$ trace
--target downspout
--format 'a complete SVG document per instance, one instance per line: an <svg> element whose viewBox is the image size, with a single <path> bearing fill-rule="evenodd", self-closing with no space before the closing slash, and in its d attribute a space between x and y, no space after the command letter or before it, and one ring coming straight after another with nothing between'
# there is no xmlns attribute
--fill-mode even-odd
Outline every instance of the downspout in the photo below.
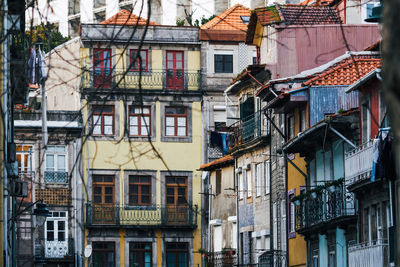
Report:
<svg viewBox="0 0 400 267"><path fill-rule="evenodd" d="M240 241L240 226L239 205L239 183L238 176L236 172L237 166L237 160L235 156L234 163L234 171L233 169L234 175L234 181L236 181L235 187L236 191L236 225L237 231L236 235L237 257L237 264L239 265L242 263L241 258L241 253L240 253L242 249L240 246L241 242Z"/></svg>
<svg viewBox="0 0 400 267"><path fill-rule="evenodd" d="M3 116L3 135L4 133L3 142L3 151L4 149L3 157L3 174L4 178L3 183L3 231L3 240L4 262L4 266L9 267L8 254L8 240L9 236L8 229L8 191L6 190L8 187L8 180L6 164L8 153L7 149L8 131L8 109L7 111L8 103L8 86L7 88L8 80L8 57L6 51L8 51L8 46L7 37L3 41L3 47L2 45L3 53ZM5 37L7 34L7 22L8 4L7 0L3 0L3 33Z"/></svg>
<svg viewBox="0 0 400 267"><path fill-rule="evenodd" d="M77 231L77 227L78 223L77 218L77 175L78 177L77 170L77 166L75 166L74 169L74 259L75 265L73 266L78 266L77 261L78 254L77 249L78 242ZM77 146L76 141L74 141L73 146L73 159L76 163L77 154L76 152Z"/></svg>
<svg viewBox="0 0 400 267"><path fill-rule="evenodd" d="M208 252L211 252L211 232L210 219L212 212L212 193L210 189L210 172L208 172L207 177L207 188L208 206L208 210L209 210L207 226L208 231L207 236L208 240L207 244L207 248Z"/></svg>

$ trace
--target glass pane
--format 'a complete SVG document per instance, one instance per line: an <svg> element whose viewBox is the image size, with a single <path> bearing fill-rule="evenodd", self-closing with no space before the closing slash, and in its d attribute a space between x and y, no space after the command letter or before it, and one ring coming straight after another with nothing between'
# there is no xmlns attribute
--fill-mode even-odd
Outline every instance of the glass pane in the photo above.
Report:
<svg viewBox="0 0 400 267"><path fill-rule="evenodd" d="M52 232L47 232L47 241L54 241L54 232L50 231Z"/></svg>
<svg viewBox="0 0 400 267"><path fill-rule="evenodd" d="M58 241L65 241L65 232L63 231L60 232L59 230L58 235Z"/></svg>
<svg viewBox="0 0 400 267"><path fill-rule="evenodd" d="M167 182L168 184L175 183L175 178L173 177L167 177Z"/></svg>
<svg viewBox="0 0 400 267"><path fill-rule="evenodd" d="M167 55L167 59L169 60L173 60L173 53L168 52Z"/></svg>
<svg viewBox="0 0 400 267"><path fill-rule="evenodd" d="M186 188L178 188L178 194L181 195L185 195L186 193Z"/></svg>
<svg viewBox="0 0 400 267"><path fill-rule="evenodd" d="M65 153L65 147L63 146L55 146L54 149L55 152L58 153Z"/></svg>
<svg viewBox="0 0 400 267"><path fill-rule="evenodd" d="M102 182L103 181L103 177L101 176L95 176L93 178L95 183L96 182Z"/></svg>
<svg viewBox="0 0 400 267"><path fill-rule="evenodd" d="M135 126L138 125L138 117L136 116L131 116L130 119L130 124L131 126Z"/></svg>
<svg viewBox="0 0 400 267"><path fill-rule="evenodd" d="M113 177L107 176L104 177L104 182L112 183L113 181Z"/></svg>
<svg viewBox="0 0 400 267"><path fill-rule="evenodd" d="M105 266L114 266L114 253L110 252L109 251L106 255L106 256L107 265Z"/></svg>
<svg viewBox="0 0 400 267"><path fill-rule="evenodd" d="M139 182L140 178L135 176L129 176L129 182L131 183L135 183Z"/></svg>
<svg viewBox="0 0 400 267"><path fill-rule="evenodd" d="M141 177L141 182L144 183L149 183L150 181L150 177L146 176L142 176L144 177Z"/></svg>
<svg viewBox="0 0 400 267"><path fill-rule="evenodd" d="M105 113L112 113L113 111L113 107L111 106L101 106L102 112Z"/></svg>
<svg viewBox="0 0 400 267"><path fill-rule="evenodd" d="M174 136L174 127L167 127L166 130L166 136Z"/></svg>
<svg viewBox="0 0 400 267"><path fill-rule="evenodd" d="M171 107L167 107L169 108L166 108L166 114L175 114L176 113L176 109Z"/></svg>
<svg viewBox="0 0 400 267"><path fill-rule="evenodd" d="M166 120L166 126L174 126L174 117L167 117Z"/></svg>
<svg viewBox="0 0 400 267"><path fill-rule="evenodd" d="M150 114L150 108L146 107L144 107L143 110L143 114Z"/></svg>
<svg viewBox="0 0 400 267"><path fill-rule="evenodd" d="M142 203L146 203L146 204L150 203L150 197L148 196L142 196Z"/></svg>
<svg viewBox="0 0 400 267"><path fill-rule="evenodd" d="M54 221L47 221L47 230L49 231L50 230L54 230Z"/></svg>
<svg viewBox="0 0 400 267"><path fill-rule="evenodd" d="M176 113L180 115L184 115L186 112L186 108L182 107L176 109Z"/></svg>
<svg viewBox="0 0 400 267"><path fill-rule="evenodd" d="M137 194L138 192L138 185L132 185L130 189L132 190L131 193Z"/></svg>
<svg viewBox="0 0 400 267"><path fill-rule="evenodd" d="M177 61L176 64L176 69L182 69L183 68L182 64L183 66L182 61Z"/></svg>
<svg viewBox="0 0 400 267"><path fill-rule="evenodd" d="M133 204L137 204L138 202L138 195L131 195L130 198L130 203Z"/></svg>
<svg viewBox="0 0 400 267"><path fill-rule="evenodd" d="M65 171L66 169L66 159L65 155L58 155L57 158L57 169L60 171Z"/></svg>
<svg viewBox="0 0 400 267"><path fill-rule="evenodd" d="M104 124L107 125L112 125L113 121L113 117L111 116L104 116Z"/></svg>
<svg viewBox="0 0 400 267"><path fill-rule="evenodd" d="M185 197L183 197L179 196L178 199L178 203L181 204L186 204L187 202Z"/></svg>
<svg viewBox="0 0 400 267"><path fill-rule="evenodd" d="M101 196L94 196L93 202L96 203L101 203Z"/></svg>
<svg viewBox="0 0 400 267"><path fill-rule="evenodd" d="M138 127L136 126L132 126L128 129L131 129L129 130L131 135L138 135L139 134L138 129Z"/></svg>
<svg viewBox="0 0 400 267"><path fill-rule="evenodd" d="M179 260L179 265L177 266L182 267L186 267L187 265L187 253L180 253L178 254Z"/></svg>
<svg viewBox="0 0 400 267"><path fill-rule="evenodd" d="M65 221L58 221L58 230L60 231L61 230L65 230Z"/></svg>
<svg viewBox="0 0 400 267"><path fill-rule="evenodd" d="M141 135L146 136L144 135L148 135L147 127L146 126L142 126L141 129Z"/></svg>
<svg viewBox="0 0 400 267"><path fill-rule="evenodd" d="M167 195L174 195L174 188L171 187L167 187Z"/></svg>
<svg viewBox="0 0 400 267"><path fill-rule="evenodd" d="M176 135L181 136L186 136L186 127L178 127L178 134Z"/></svg>
<svg viewBox="0 0 400 267"><path fill-rule="evenodd" d="M101 126L97 125L93 128L93 134L101 134Z"/></svg>
<svg viewBox="0 0 400 267"><path fill-rule="evenodd" d="M186 126L186 118L182 117L178 117L178 126Z"/></svg>
<svg viewBox="0 0 400 267"><path fill-rule="evenodd" d="M54 155L46 155L46 169L49 170L54 170Z"/></svg>
<svg viewBox="0 0 400 267"><path fill-rule="evenodd" d="M174 197L167 197L167 204L174 204Z"/></svg>
<svg viewBox="0 0 400 267"><path fill-rule="evenodd" d="M93 115L93 124L98 125L96 124L101 124L101 117L97 115Z"/></svg>
<svg viewBox="0 0 400 267"><path fill-rule="evenodd" d="M141 120L142 127L143 126L145 125L150 126L150 124L149 117L142 117Z"/></svg>
<svg viewBox="0 0 400 267"><path fill-rule="evenodd" d="M179 184L185 184L186 183L186 179L184 178L179 177L179 178L176 179L176 182Z"/></svg>
<svg viewBox="0 0 400 267"><path fill-rule="evenodd" d="M142 194L150 194L150 186L142 186L141 190L142 188L141 192L142 190Z"/></svg>
<svg viewBox="0 0 400 267"><path fill-rule="evenodd" d="M113 187L105 187L105 194L113 194Z"/></svg>
<svg viewBox="0 0 400 267"><path fill-rule="evenodd" d="M104 126L104 134L108 135L113 134L113 131L112 126Z"/></svg>
<svg viewBox="0 0 400 267"><path fill-rule="evenodd" d="M173 67L173 62L172 61L168 61L167 66L168 69L172 69Z"/></svg>
<svg viewBox="0 0 400 267"><path fill-rule="evenodd" d="M175 267L176 257L175 253L168 253L167 256L167 260L168 266L173 266ZM174 265L169 265L172 264Z"/></svg>
<svg viewBox="0 0 400 267"><path fill-rule="evenodd" d="M113 203L113 197L111 196L105 196L105 203Z"/></svg>

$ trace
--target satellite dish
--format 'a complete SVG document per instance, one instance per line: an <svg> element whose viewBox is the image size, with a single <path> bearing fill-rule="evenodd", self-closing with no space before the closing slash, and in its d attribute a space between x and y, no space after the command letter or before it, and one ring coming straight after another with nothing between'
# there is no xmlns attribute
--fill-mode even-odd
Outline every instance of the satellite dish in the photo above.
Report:
<svg viewBox="0 0 400 267"><path fill-rule="evenodd" d="M87 259L88 258L91 256L92 252L92 247L90 244L86 246L84 251L84 255Z"/></svg>

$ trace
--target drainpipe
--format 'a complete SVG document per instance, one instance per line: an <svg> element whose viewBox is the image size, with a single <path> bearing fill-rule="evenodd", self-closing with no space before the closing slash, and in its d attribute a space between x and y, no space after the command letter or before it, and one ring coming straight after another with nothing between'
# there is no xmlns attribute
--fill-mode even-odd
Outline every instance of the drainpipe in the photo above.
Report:
<svg viewBox="0 0 400 267"><path fill-rule="evenodd" d="M234 163L234 171L233 169L234 175L234 179L236 182L235 188L236 190L236 225L237 231L236 236L237 256L237 264L241 264L242 263L241 258L241 253L240 253L242 249L240 246L241 242L240 241L240 225L239 206L239 184L238 175L236 174L237 164L237 160L235 156Z"/></svg>
<svg viewBox="0 0 400 267"><path fill-rule="evenodd" d="M3 129L4 133L3 146L4 153L3 154L4 157L3 162L3 177L4 175L3 184L3 214L4 218L3 223L3 239L4 261L4 266L8 267L9 265L8 238L9 240L8 221L8 190L6 190L8 187L8 181L7 170L5 162L7 161L8 153L7 149L8 131L8 93L8 56L6 52L8 51L8 38L4 38L2 46L3 52L3 117L3 123L4 127ZM8 4L7 0L3 0L3 33L6 37L7 33L7 22Z"/></svg>
<svg viewBox="0 0 400 267"><path fill-rule="evenodd" d="M77 217L77 167L75 163L74 172L74 212L73 210L74 214L74 262L75 262L74 266L78 266L77 261L77 247L78 243L77 238L77 228L78 224ZM76 161L77 155L76 151L77 147L76 141L74 141L73 146L73 161L78 162Z"/></svg>

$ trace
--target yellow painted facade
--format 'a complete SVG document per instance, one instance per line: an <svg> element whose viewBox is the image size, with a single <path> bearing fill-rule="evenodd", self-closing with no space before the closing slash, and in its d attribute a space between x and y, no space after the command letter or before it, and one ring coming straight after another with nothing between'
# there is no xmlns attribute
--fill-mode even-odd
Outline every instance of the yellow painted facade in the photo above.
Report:
<svg viewBox="0 0 400 267"><path fill-rule="evenodd" d="M104 138L89 136L87 142L83 147L83 164L85 184L87 185L88 195L86 201L90 203L91 177L92 171L114 171L117 177L115 187L115 201L121 208L128 205L126 196L129 190L125 178L129 171L155 171L155 202L151 205L162 205L165 201L165 184L163 184L162 172L166 171L179 172L191 172L191 186L189 199L193 206L197 205L197 226L194 230L190 230L190 237L192 245L189 249L190 265L195 266L201 266L201 255L197 252L201 247L201 180L201 171L196 171L201 164L202 142L201 134L202 130L201 101L200 97L195 101L182 101L185 106L191 110L188 125L191 129L191 142L167 141L162 141L164 108L165 105L172 105L170 100L163 99L161 95L159 100L154 101L154 112L150 115L155 118L155 128L154 140L151 144L147 140L135 140L127 136L125 127L128 116L125 112L125 105L130 105L133 101L124 101L122 97L102 103L109 105L113 105L115 109L115 130L116 136ZM141 223L140 230L153 229L148 232L154 231L153 264L156 258L156 266L165 266L165 242L172 242L166 240L165 230L157 228L161 221L163 215L156 209L130 209L120 208L119 217L136 218L145 217L158 218ZM129 266L129 238L128 231L134 228L138 221L134 220L120 221L119 230L119 250L116 261L121 266ZM191 51L185 50L186 61L185 69L200 71L200 51ZM127 55L126 51L118 48L112 48L113 60L117 70L126 69ZM151 69L160 70L164 65L165 52L161 49L153 49L151 53ZM91 48L81 48L81 66L89 70L93 62ZM86 132L90 132L90 107L92 102L82 99L83 115ZM136 86L132 86L132 79L138 79L138 75L124 75L119 78L117 73L117 81L121 82L118 88L124 88L124 81L130 84L129 90L138 90ZM83 87L89 88L90 77L89 73L83 73ZM143 77L142 83L151 82L154 78L152 73L146 73ZM85 245L94 240L90 235L90 230L85 230ZM187 87L188 90L198 90L199 86ZM153 87L154 91L163 87ZM174 231L181 232L180 228ZM100 105L98 100L95 105ZM87 259L86 265L90 264Z"/></svg>
<svg viewBox="0 0 400 267"><path fill-rule="evenodd" d="M289 266L306 266L306 257L307 253L306 244L304 237L297 233L294 238L289 238L288 243ZM290 164L288 164L288 191L295 189L295 194L299 195L300 191L300 187L305 185L305 179L303 175ZM293 163L297 165L304 173L307 173L306 164L305 159L301 158L299 154L295 154L295 159L294 157ZM299 117L299 110L297 107L294 111L295 127L295 136L299 133L300 128Z"/></svg>

